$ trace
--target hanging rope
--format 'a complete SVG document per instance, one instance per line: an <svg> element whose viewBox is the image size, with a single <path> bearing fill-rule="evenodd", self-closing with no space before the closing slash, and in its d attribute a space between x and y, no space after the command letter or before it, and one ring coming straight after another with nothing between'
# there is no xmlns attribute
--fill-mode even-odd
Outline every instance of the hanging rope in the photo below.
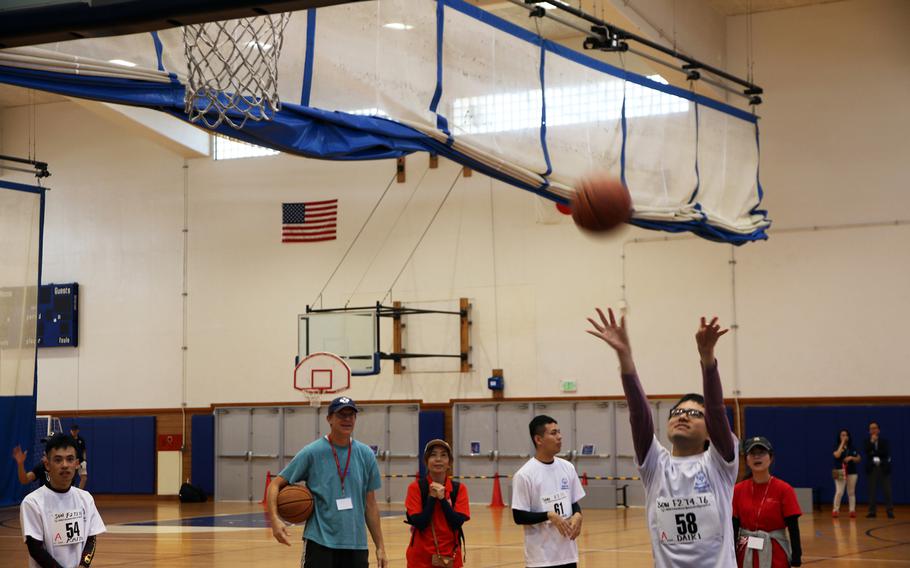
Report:
<svg viewBox="0 0 910 568"><path fill-rule="evenodd" d="M410 262L420 245L435 221L440 211L446 202L462 174L462 169L459 168L454 179L446 193L420 237L403 264L400 270L389 287L386 295L382 298L381 303L391 297L393 288L397 283L407 266Z"/></svg>
<svg viewBox="0 0 910 568"><path fill-rule="evenodd" d="M489 190L490 206L490 212L492 265L494 296L494 322L496 345L496 352L495 367L500 369L500 352L499 315L499 294L496 256L495 215L493 193L493 179L490 178Z"/></svg>
<svg viewBox="0 0 910 568"><path fill-rule="evenodd" d="M390 188L397 178L397 171L388 182L387 186L364 222L361 226L356 235L340 260L311 304L315 306L318 300L321 308L322 304L323 293L343 263L363 232L366 226L383 200Z"/></svg>
<svg viewBox="0 0 910 568"><path fill-rule="evenodd" d="M397 227L400 220L409 207L412 200L421 186L424 179L429 171L429 168L425 169L404 205L400 208L397 216L388 232L377 250L382 251L394 231ZM357 284L345 302L345 308L349 305L354 295L356 294L365 278L379 257L379 254L373 256L370 262L366 268Z"/></svg>

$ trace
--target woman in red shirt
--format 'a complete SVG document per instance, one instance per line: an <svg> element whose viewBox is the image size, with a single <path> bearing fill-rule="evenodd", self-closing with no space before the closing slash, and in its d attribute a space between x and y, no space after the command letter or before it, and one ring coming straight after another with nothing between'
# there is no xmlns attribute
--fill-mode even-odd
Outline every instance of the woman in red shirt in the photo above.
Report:
<svg viewBox="0 0 910 568"><path fill-rule="evenodd" d="M740 568L786 568L790 566L801 566L801 546L798 523L801 512L794 490L789 484L770 475L770 467L773 461L773 449L769 439L762 437L753 437L745 440L744 447L746 462L751 474L734 487L733 506L733 521L737 536L737 563ZM790 532L788 537L785 528Z"/></svg>
<svg viewBox="0 0 910 568"><path fill-rule="evenodd" d="M416 480L409 486L406 499L407 523L412 525L411 541L406 554L408 568L426 568L437 566L460 568L463 563L460 538L462 525L470 518L469 502L467 489L464 485L452 481L448 473L453 460L451 447L444 440L436 439L427 444L424 453L427 474L426 478Z"/></svg>

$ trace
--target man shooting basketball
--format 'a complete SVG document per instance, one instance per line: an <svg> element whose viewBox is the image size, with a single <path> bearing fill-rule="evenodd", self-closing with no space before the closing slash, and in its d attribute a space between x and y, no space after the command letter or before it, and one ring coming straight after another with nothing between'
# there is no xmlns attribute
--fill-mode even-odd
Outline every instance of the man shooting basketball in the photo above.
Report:
<svg viewBox="0 0 910 568"><path fill-rule="evenodd" d="M305 481L314 498L314 510L305 527L303 568L368 568L369 560L365 523L375 544L379 568L387 567L387 561L375 492L382 485L374 452L365 444L355 441L352 436L359 409L351 398L341 396L333 400L328 408L327 420L331 429L329 435L305 446L270 484L268 492L268 505L273 535L278 542L290 546L288 529L278 514L277 503L279 491L290 483Z"/></svg>
<svg viewBox="0 0 910 568"><path fill-rule="evenodd" d="M732 525L732 494L738 470L737 442L727 419L714 350L716 341L729 330L720 328L715 317L708 323L703 316L695 336L702 367L704 397L694 393L683 396L671 409L667 428L673 451L668 451L656 440L649 403L638 379L623 316L617 324L612 310L608 310L609 318L598 308L599 322L588 318L594 329L587 332L611 345L619 358L623 388L629 408L636 459L646 491L646 509L655 565L660 568L675 566L691 566L725 568L736 566Z"/></svg>

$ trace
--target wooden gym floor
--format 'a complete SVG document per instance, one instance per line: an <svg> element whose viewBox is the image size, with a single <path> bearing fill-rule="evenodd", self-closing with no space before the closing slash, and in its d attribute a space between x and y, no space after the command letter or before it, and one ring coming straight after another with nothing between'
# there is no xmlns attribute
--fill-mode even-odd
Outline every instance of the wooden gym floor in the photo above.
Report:
<svg viewBox="0 0 910 568"><path fill-rule="evenodd" d="M259 568L299 566L302 528L291 529L296 541L290 548L278 544L272 538L259 505L233 502L180 505L176 500L135 499L100 497L97 504L110 531L100 537L94 567L146 567L255 566ZM865 568L910 566L910 507L897 508L897 519L832 519L828 511L803 516L801 523L805 565L842 568L860 566ZM579 539L580 567L589 568L611 566L630 568L652 566L649 541L645 528L643 508L611 510L586 510L583 531ZM524 567L522 531L513 524L509 509L492 509L478 503L473 506L471 521L466 525L467 549L467 567ZM0 565L11 568L27 566L27 551L22 541L17 507L0 510ZM402 505L384 505L383 529L392 567L404 567L409 533L401 515Z"/></svg>

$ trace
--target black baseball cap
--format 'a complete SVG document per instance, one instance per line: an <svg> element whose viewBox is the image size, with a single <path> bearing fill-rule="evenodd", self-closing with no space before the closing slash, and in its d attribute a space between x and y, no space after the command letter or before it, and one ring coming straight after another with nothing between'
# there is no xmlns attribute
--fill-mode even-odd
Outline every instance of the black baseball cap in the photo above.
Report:
<svg viewBox="0 0 910 568"><path fill-rule="evenodd" d="M758 436L754 437L748 438L743 442L744 453L749 453L753 448L757 447L761 447L765 449L769 452L773 452L773 447L768 439L762 436Z"/></svg>
<svg viewBox="0 0 910 568"><path fill-rule="evenodd" d="M334 398L328 408L328 414L332 414L344 408L350 408L357 412L361 411L356 404L353 399L345 396Z"/></svg>

